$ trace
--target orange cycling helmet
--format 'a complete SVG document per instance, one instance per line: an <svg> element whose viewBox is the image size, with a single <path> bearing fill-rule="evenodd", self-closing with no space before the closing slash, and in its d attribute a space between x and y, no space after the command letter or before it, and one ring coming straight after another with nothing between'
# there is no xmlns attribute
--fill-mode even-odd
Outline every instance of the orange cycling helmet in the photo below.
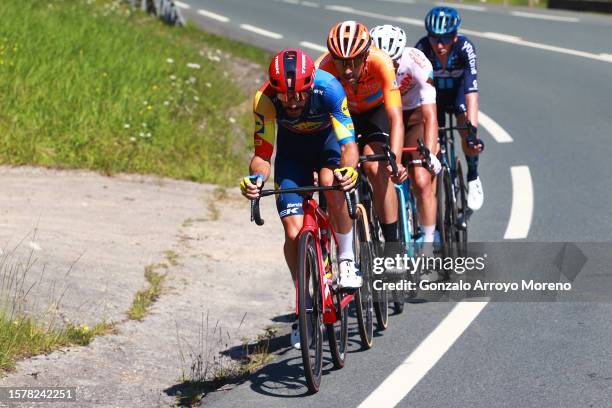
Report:
<svg viewBox="0 0 612 408"><path fill-rule="evenodd" d="M330 31L328 36L327 45L329 51L333 57L341 59L352 59L359 56L364 53L369 49L371 42L371 37L368 29L364 24L353 21L345 21L336 24Z"/></svg>

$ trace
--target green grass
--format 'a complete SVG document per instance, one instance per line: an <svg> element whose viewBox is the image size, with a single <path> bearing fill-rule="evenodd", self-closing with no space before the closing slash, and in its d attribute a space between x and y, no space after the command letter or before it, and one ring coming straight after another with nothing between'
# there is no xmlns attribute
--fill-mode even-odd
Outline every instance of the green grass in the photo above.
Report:
<svg viewBox="0 0 612 408"><path fill-rule="evenodd" d="M162 285L166 275L156 272L156 269L163 268L167 268L167 264L161 263L160 264L150 265L146 266L144 274L145 278L148 283L148 287L145 289L137 292L130 308L127 313L129 319L134 320L142 320L151 306L160 296L162 289Z"/></svg>
<svg viewBox="0 0 612 408"><path fill-rule="evenodd" d="M245 151L250 111L242 109L256 87L246 90L235 84L228 67L235 55L264 65L270 56L259 49L198 31L192 26L182 28L166 26L154 18L132 11L119 0L3 0L0 14L0 163L18 165L29 164L65 168L89 168L108 174L120 172L148 173L203 182L231 183L246 170Z"/></svg>
<svg viewBox="0 0 612 408"><path fill-rule="evenodd" d="M16 360L40 354L49 353L61 347L75 345L87 345L95 336L109 333L114 331L114 324L105 322L100 323L91 328L85 325L76 325L70 324L61 328L45 325L32 317L23 315L13 320L7 318L4 313L0 313L0 372L14 369Z"/></svg>

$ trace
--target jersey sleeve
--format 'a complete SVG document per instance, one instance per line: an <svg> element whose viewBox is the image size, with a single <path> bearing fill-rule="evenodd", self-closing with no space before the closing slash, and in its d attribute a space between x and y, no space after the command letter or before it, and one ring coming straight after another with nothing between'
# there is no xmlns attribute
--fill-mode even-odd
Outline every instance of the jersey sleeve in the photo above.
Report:
<svg viewBox="0 0 612 408"><path fill-rule="evenodd" d="M381 51L376 59L376 67L377 75L382 87L384 104L385 104L385 108L391 108L402 107L401 94L396 78L395 71L392 60L385 54Z"/></svg>
<svg viewBox="0 0 612 408"><path fill-rule="evenodd" d="M414 73L419 89L420 104L436 104L436 91L433 82L434 77L432 64L420 50L414 48L409 50L410 56L414 60L415 71Z"/></svg>
<svg viewBox="0 0 612 408"><path fill-rule="evenodd" d="M464 87L464 93L466 94L476 92L478 92L477 77L477 64L476 49L472 42L465 37L464 43L461 49L462 53L462 57L464 61L464 79L463 83Z"/></svg>
<svg viewBox="0 0 612 408"><path fill-rule="evenodd" d="M425 42L428 41L427 37L423 37L417 42L414 48L415 48L423 52L425 51Z"/></svg>
<svg viewBox="0 0 612 408"><path fill-rule="evenodd" d="M276 116L276 110L270 98L265 93L265 84L255 95L253 103L254 131L254 144L255 154L267 160L271 159L274 147Z"/></svg>
<svg viewBox="0 0 612 408"><path fill-rule="evenodd" d="M337 139L340 145L356 140L353 122L349 112L346 94L340 82L334 78L331 78L327 84L325 91L324 90L325 105L330 113L330 119Z"/></svg>

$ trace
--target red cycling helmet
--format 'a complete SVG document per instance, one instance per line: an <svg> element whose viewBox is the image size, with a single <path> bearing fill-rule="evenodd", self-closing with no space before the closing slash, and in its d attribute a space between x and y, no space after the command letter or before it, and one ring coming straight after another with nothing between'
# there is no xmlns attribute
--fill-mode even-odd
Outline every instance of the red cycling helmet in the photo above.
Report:
<svg viewBox="0 0 612 408"><path fill-rule="evenodd" d="M274 56L269 67L269 79L271 86L276 93L296 93L310 90L314 82L314 63L310 56L302 50L296 49L284 49Z"/></svg>

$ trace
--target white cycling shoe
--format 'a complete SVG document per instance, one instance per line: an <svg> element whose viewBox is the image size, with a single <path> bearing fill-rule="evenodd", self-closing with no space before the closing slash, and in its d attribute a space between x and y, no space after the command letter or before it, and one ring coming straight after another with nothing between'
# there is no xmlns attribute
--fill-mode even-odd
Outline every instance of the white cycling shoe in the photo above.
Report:
<svg viewBox="0 0 612 408"><path fill-rule="evenodd" d="M482 184L479 177L474 180L469 182L468 183L468 191L467 204L470 209L474 211L478 210L482 207L484 199L484 195L483 191Z"/></svg>
<svg viewBox="0 0 612 408"><path fill-rule="evenodd" d="M300 350L301 349L300 336L299 326L297 322L292 325L292 329L290 337L291 345L294 349Z"/></svg>
<svg viewBox="0 0 612 408"><path fill-rule="evenodd" d="M360 271L358 271L353 260L346 259L339 262L340 276L339 287L346 289L356 289L362 287L362 277Z"/></svg>

